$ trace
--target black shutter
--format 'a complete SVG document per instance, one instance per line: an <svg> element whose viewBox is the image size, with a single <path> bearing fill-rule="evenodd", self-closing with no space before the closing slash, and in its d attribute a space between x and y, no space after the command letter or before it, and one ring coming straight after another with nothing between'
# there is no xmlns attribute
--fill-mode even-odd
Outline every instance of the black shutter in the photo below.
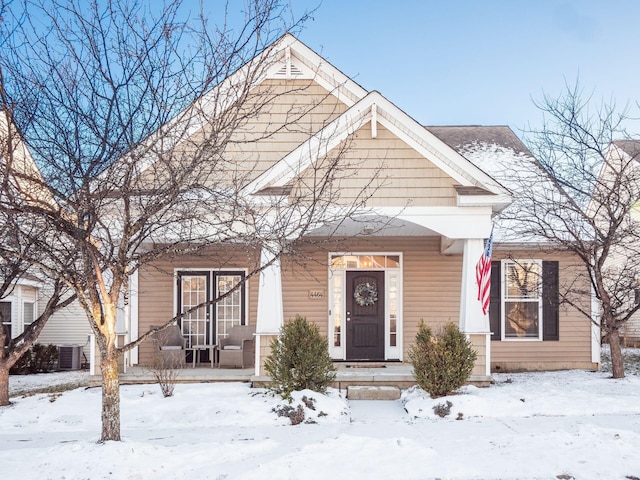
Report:
<svg viewBox="0 0 640 480"><path fill-rule="evenodd" d="M490 300L489 313L490 329L492 333L491 340L497 341L501 340L502 331L501 330L501 261L492 261L491 270L491 277Z"/></svg>
<svg viewBox="0 0 640 480"><path fill-rule="evenodd" d="M555 341L559 340L559 265L557 261L543 261L542 268L542 272L543 276L542 280L543 284L542 292L543 308L543 340L548 341Z"/></svg>

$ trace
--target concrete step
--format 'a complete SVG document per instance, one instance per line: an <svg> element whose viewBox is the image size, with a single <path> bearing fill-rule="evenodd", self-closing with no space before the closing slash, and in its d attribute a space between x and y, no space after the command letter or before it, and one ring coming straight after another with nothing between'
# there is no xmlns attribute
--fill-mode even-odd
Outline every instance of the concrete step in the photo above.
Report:
<svg viewBox="0 0 640 480"><path fill-rule="evenodd" d="M400 398L400 388L393 386L347 386L347 398L350 400L396 400Z"/></svg>

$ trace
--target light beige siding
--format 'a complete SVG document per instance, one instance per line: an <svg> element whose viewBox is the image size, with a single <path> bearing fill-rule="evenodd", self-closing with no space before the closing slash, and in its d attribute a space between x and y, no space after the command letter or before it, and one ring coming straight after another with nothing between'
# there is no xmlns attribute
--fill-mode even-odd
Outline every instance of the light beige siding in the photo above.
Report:
<svg viewBox="0 0 640 480"><path fill-rule="evenodd" d="M208 157L211 163L208 167L216 171L211 181L220 182L235 182L243 185L254 179L345 111L347 107L323 87L312 80L296 80L266 80L254 89L243 105L243 109L232 122L232 132L216 131L215 135L224 140L214 140L214 145L218 150L211 148L211 128L219 128L215 120L190 136L188 140L179 145L174 153L174 160L179 161L181 154L190 157L198 149L208 145L211 151L197 153ZM147 185L163 179L166 169L159 164L148 168L142 182Z"/></svg>
<svg viewBox="0 0 640 480"><path fill-rule="evenodd" d="M377 237L375 238L336 243L334 251L344 251L359 252L401 253L403 257L403 315L404 357L417 332L420 320L437 328L449 321L459 324L461 271L462 257L440 255L440 237ZM309 291L321 289L327 292L328 284L328 257L331 246L324 244L321 250L307 247L304 262L288 259L283 262L283 299L285 320L300 314L318 325L322 334L326 337L328 329L328 296L321 300L309 300Z"/></svg>
<svg viewBox="0 0 640 480"><path fill-rule="evenodd" d="M406 362L408 349L414 340L419 324L422 320L436 330L446 322L459 323L460 293L462 255L441 255L440 250L440 237L429 237L378 237L366 239L343 239L339 242L322 242L318 244L298 244L295 257L282 258L283 309L285 321L299 314L318 325L322 335L327 336L329 319L328 304L328 256L331 251L362 253L402 253L403 353ZM574 368L591 368L591 327L589 321L574 309L566 307L560 311L560 341L491 341L491 367L495 371ZM201 256L157 263L152 267L146 267L140 273L139 312L140 332L146 331L150 326L167 320L174 315L175 295L173 272L175 268L218 268L219 257ZM222 268L253 268L259 256L237 249L226 253L228 260ZM544 260L560 260L561 285L576 278L581 272L568 257L546 255ZM255 325L258 293L258 276L249 279L248 294L248 322ZM483 339L473 338L480 355L473 374L484 375L486 362ZM269 338L262 337L260 346L261 364L269 352ZM142 345L140 351L140 364L150 359L150 345ZM311 298L308 292L322 290L325 294L323 299ZM497 259L510 255L500 250L493 258ZM514 258L524 258L524 252L510 252ZM526 258L533 257L529 251Z"/></svg>
<svg viewBox="0 0 640 480"><path fill-rule="evenodd" d="M469 335L469 340L477 353L477 358L473 369L471 375L474 376L486 376L487 357L486 352L487 335L471 334L473 335Z"/></svg>
<svg viewBox="0 0 640 480"><path fill-rule="evenodd" d="M454 186L456 182L430 161L382 126L378 126L376 138L372 138L370 123L367 123L351 137L334 149L321 161L324 166L338 164L335 180L339 187L340 196L338 202L348 206L366 199L367 206L455 206L457 198ZM324 173L324 169L309 168L298 185L302 192L306 190L304 186L314 185L314 177L318 178Z"/></svg>
<svg viewBox="0 0 640 480"><path fill-rule="evenodd" d="M595 368L591 361L592 332L590 319L583 315L576 309L569 306L560 306L559 341L521 340L492 341L491 345L492 357L491 365L493 371L542 370L551 370L573 368ZM589 291L586 274L580 265L568 255L546 254L539 252L512 252L494 251L494 261L509 256L516 258L540 258L544 260L559 260L560 290L569 283L576 281L584 283L585 291ZM584 296L582 303L583 308L589 310L589 297Z"/></svg>
<svg viewBox="0 0 640 480"><path fill-rule="evenodd" d="M197 256L177 258L153 263L142 268L139 274L138 308L139 324L139 334L145 333L154 325L160 325L170 320L176 313L176 278L174 272L181 269L206 270L212 269L221 270L246 270L250 273L256 269L259 254L239 248L221 247L209 253L204 252ZM255 325L258 290L258 275L254 275L248 280L247 293L247 308L246 312L248 324ZM139 364L144 365L151 363L153 354L152 345L149 341L142 343L139 349Z"/></svg>

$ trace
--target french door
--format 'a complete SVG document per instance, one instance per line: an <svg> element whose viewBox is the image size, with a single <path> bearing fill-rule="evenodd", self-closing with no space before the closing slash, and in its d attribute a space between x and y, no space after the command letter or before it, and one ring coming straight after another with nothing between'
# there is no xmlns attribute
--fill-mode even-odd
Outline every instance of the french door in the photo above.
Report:
<svg viewBox="0 0 640 480"><path fill-rule="evenodd" d="M186 340L186 348L188 349L195 345L205 345L218 344L219 340L227 336L231 327L245 324L245 305L246 297L245 276L244 272L232 271L211 271L184 271L178 272L178 279L177 304L178 314L183 314L180 324L182 333ZM201 361L206 362L210 360L206 357L208 350L200 352L202 356Z"/></svg>

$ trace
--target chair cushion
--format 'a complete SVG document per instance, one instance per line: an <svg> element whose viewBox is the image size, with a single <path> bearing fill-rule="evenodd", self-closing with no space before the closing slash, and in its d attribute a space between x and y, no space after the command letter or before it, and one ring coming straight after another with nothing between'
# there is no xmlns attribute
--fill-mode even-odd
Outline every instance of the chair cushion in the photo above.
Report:
<svg viewBox="0 0 640 480"><path fill-rule="evenodd" d="M225 345L224 347L223 345L223 350L240 350L241 348L241 346L239 345Z"/></svg>

